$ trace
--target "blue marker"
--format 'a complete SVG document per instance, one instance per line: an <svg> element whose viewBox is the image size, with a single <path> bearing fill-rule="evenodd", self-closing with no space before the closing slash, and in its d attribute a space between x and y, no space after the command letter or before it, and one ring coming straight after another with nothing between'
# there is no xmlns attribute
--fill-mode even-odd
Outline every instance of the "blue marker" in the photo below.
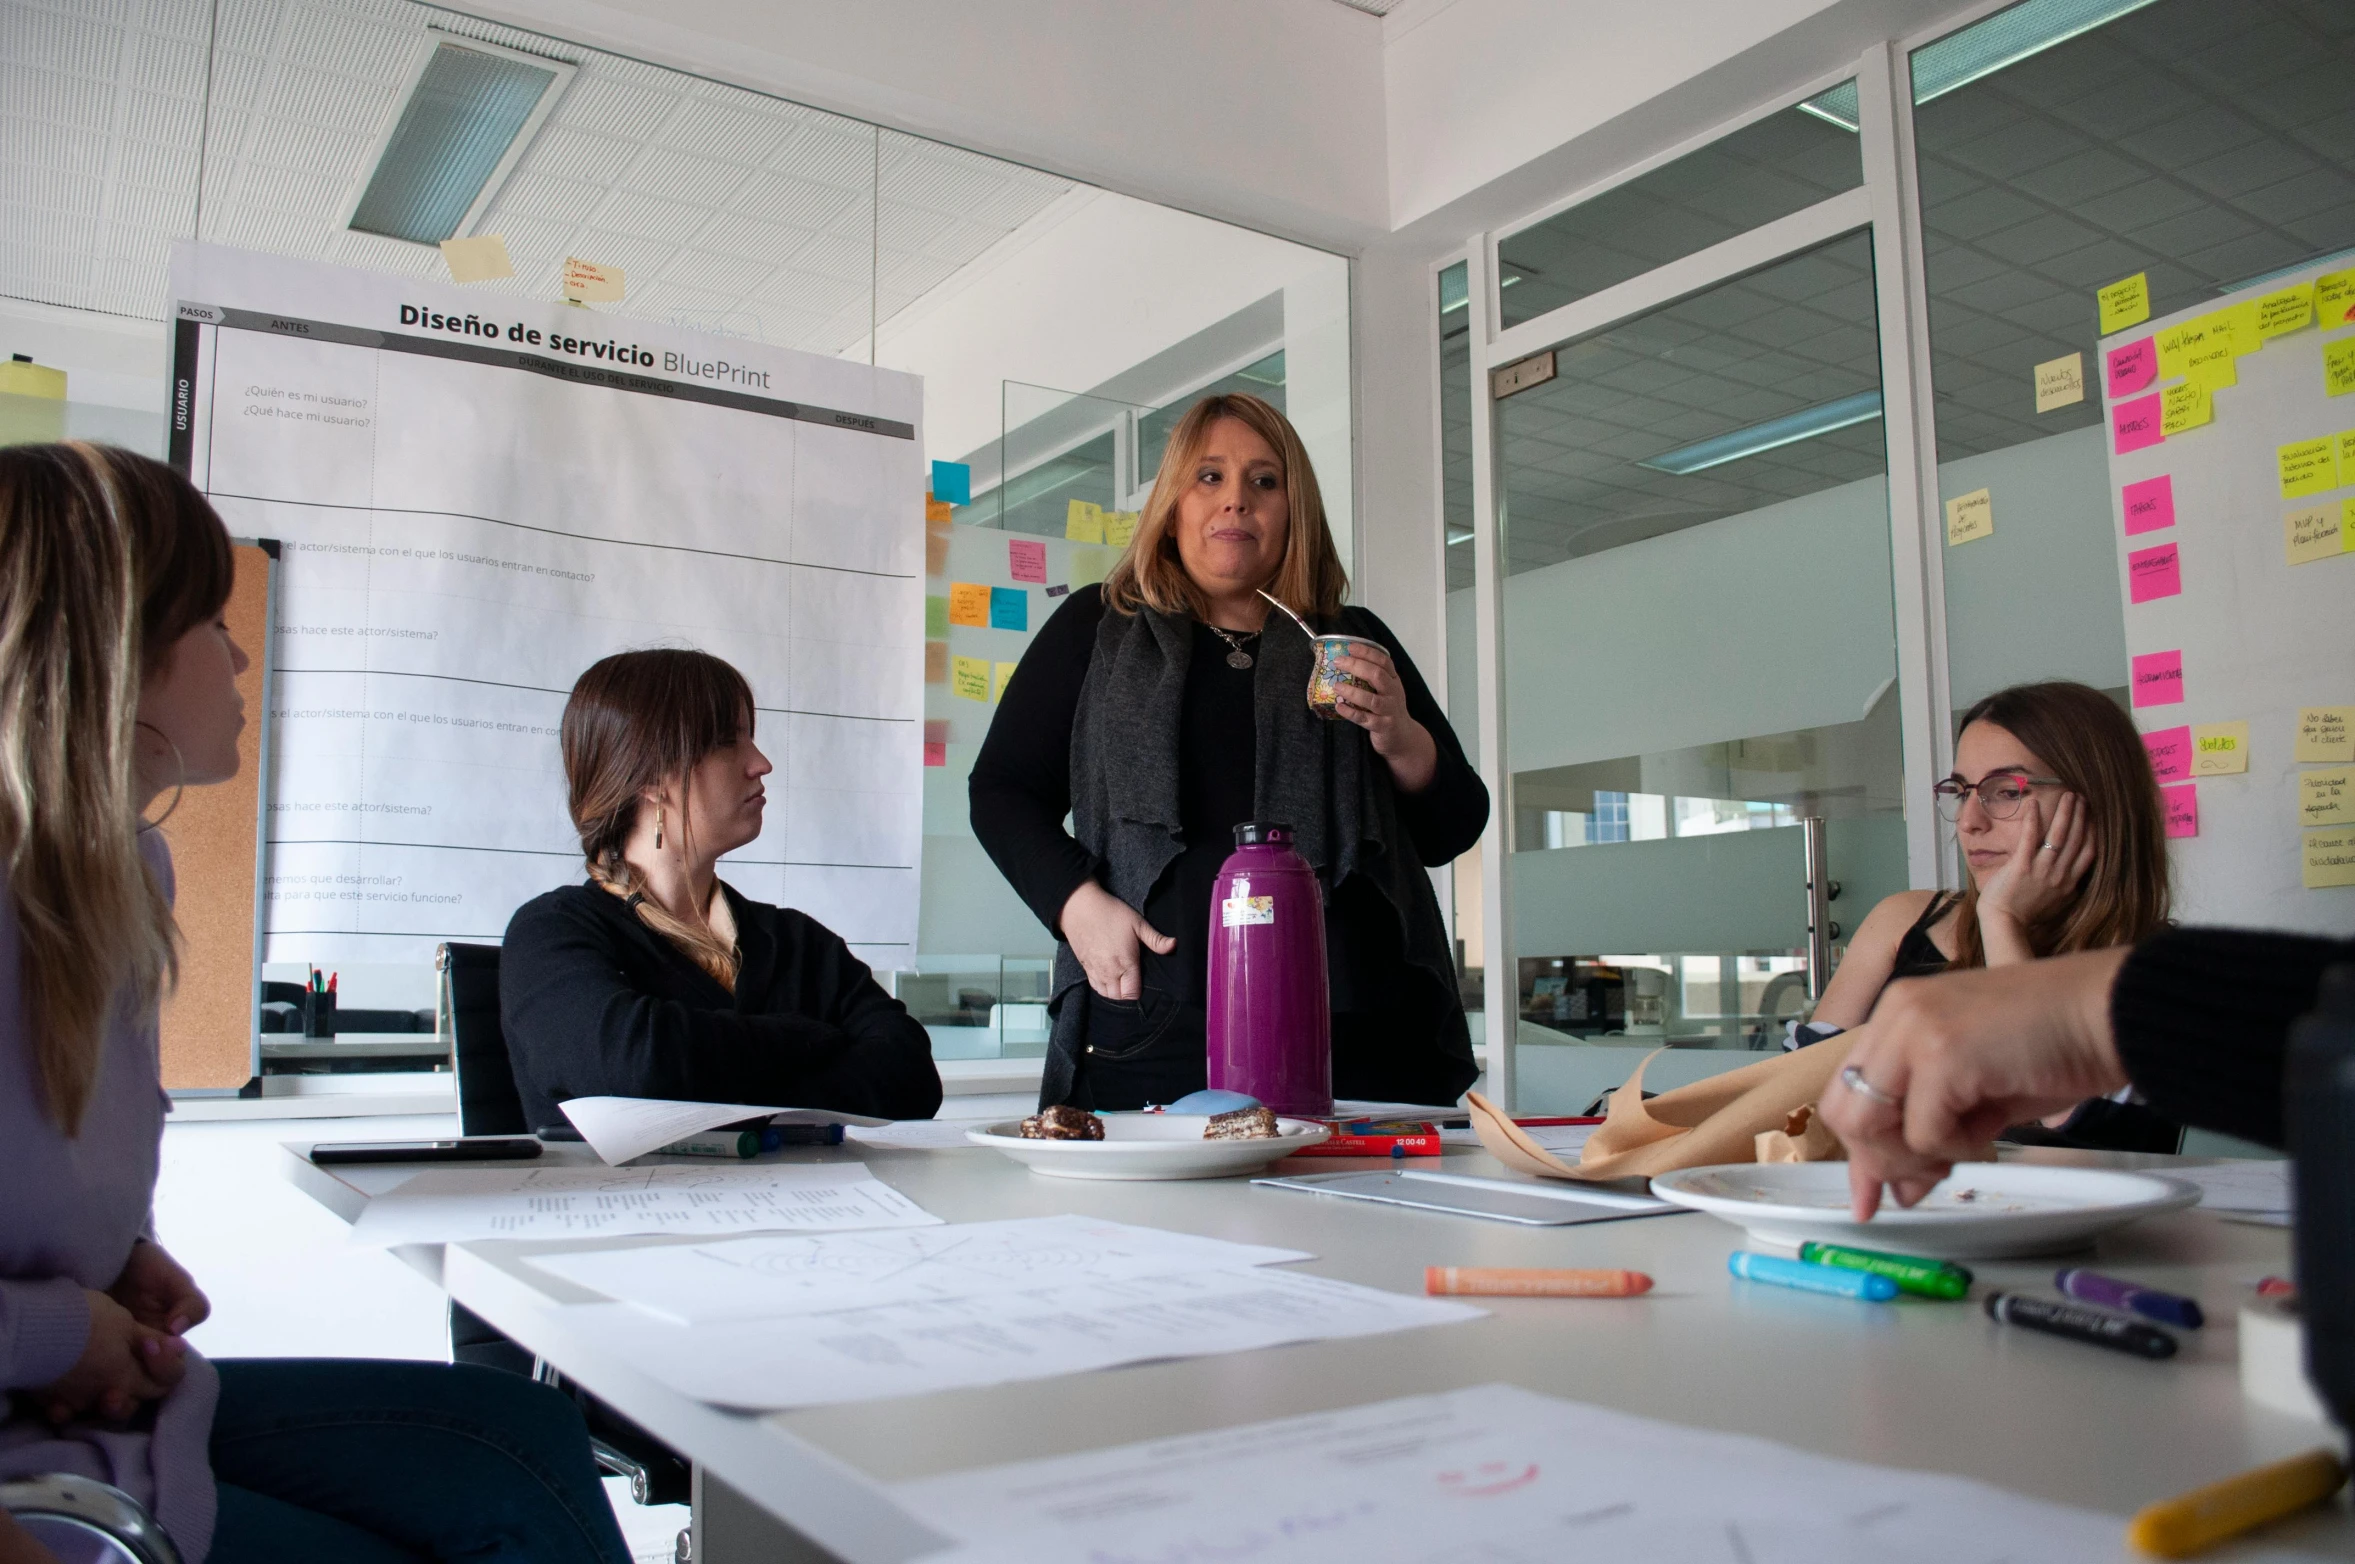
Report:
<svg viewBox="0 0 2355 1564"><path fill-rule="evenodd" d="M1728 1269L1735 1277L1866 1301L1883 1302L1895 1298L1899 1290L1895 1282L1880 1275L1813 1264L1745 1251L1735 1251L1728 1256Z"/></svg>

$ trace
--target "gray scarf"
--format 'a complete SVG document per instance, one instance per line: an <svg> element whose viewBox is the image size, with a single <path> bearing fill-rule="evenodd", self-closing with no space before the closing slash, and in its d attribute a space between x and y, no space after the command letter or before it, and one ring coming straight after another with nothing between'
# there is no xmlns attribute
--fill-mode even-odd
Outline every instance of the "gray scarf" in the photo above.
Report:
<svg viewBox="0 0 2355 1564"><path fill-rule="evenodd" d="M1273 614L1254 657L1255 819L1292 825L1296 851L1316 870L1329 906L1333 889L1355 874L1371 881L1399 919L1408 963L1438 984L1445 997L1440 1047L1471 1065L1469 1042L1445 928L1432 884L1399 823L1392 779L1362 730L1350 722L1318 719L1304 699L1314 658L1309 640ZM1195 621L1144 607L1128 616L1106 608L1074 720L1070 752L1072 812L1075 837L1103 867L1104 888L1141 913L1157 880L1184 849L1179 806L1179 730ZM1056 1012L1042 1081L1041 1104L1067 1101L1087 1039L1086 976L1068 942L1058 942L1053 981Z"/></svg>

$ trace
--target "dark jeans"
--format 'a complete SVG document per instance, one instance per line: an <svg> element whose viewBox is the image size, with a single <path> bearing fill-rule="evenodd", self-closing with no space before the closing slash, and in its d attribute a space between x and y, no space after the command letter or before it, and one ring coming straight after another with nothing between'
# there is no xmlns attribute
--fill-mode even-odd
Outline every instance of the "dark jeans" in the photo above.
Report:
<svg viewBox="0 0 2355 1564"><path fill-rule="evenodd" d="M1089 1007L1087 1051L1082 1055L1071 1098L1073 1104L1094 1111L1134 1110L1152 1104L1165 1105L1206 1086L1206 1015L1201 1007L1147 981L1139 1001L1111 1001L1083 987L1064 1002L1084 1001Z"/></svg>
<svg viewBox="0 0 2355 1564"><path fill-rule="evenodd" d="M478 1564L628 1564L629 1556L594 1466L579 1411L562 1393L514 1375L470 1366L371 1360L251 1359L220 1361L221 1395L209 1447L220 1500L211 1564L263 1564L267 1561L334 1560L341 1564L416 1564L420 1560L463 1560Z"/></svg>

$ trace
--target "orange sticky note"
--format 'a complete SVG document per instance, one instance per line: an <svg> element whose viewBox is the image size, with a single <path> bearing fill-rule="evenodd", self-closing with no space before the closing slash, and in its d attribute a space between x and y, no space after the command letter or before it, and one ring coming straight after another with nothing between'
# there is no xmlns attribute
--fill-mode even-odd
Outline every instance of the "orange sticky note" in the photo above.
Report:
<svg viewBox="0 0 2355 1564"><path fill-rule="evenodd" d="M991 589L985 584L952 582L949 594L949 617L952 625L987 629L990 623Z"/></svg>

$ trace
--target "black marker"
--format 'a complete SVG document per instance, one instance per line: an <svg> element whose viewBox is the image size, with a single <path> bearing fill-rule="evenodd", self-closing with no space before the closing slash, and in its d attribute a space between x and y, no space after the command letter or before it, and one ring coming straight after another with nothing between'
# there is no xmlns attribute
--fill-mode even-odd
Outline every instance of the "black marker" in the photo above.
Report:
<svg viewBox="0 0 2355 1564"><path fill-rule="evenodd" d="M2152 1359L2170 1358L2178 1351L2178 1339L2163 1329L2092 1308L1997 1291L1986 1297L1986 1312L1997 1321Z"/></svg>

